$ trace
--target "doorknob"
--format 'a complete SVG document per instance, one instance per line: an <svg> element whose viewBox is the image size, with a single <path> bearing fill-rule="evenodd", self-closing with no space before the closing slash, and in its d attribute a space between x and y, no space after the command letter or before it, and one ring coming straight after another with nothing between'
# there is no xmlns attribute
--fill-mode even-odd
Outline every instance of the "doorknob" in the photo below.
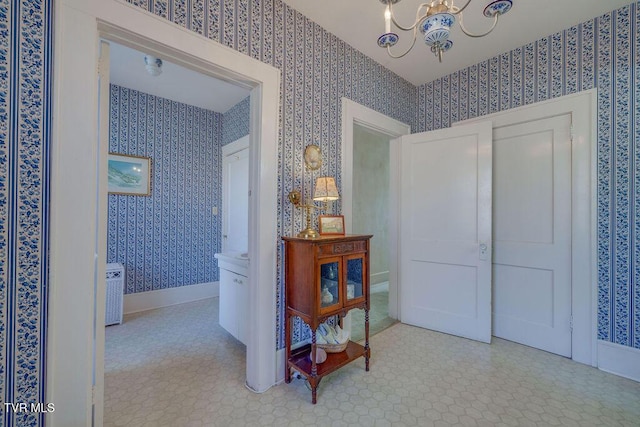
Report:
<svg viewBox="0 0 640 427"><path fill-rule="evenodd" d="M485 243L480 243L479 248L479 259L482 260L487 260L488 258L489 251L488 249L488 245Z"/></svg>

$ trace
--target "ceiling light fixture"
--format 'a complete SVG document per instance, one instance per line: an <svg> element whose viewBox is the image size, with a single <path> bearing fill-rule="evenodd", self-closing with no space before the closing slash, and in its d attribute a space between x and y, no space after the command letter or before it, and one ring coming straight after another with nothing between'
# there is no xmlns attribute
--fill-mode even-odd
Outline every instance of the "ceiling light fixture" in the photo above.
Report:
<svg viewBox="0 0 640 427"><path fill-rule="evenodd" d="M163 63L161 59L151 55L145 55L144 60L146 69L149 74L153 76L159 76L162 72L162 67Z"/></svg>
<svg viewBox="0 0 640 427"><path fill-rule="evenodd" d="M508 12L512 6L512 0L496 0L489 3L484 9L484 17L493 18L493 24L489 30L481 34L470 33L464 26L462 13L472 0L467 0L463 7L454 6L453 0L434 0L428 3L422 3L418 7L413 25L407 27L399 24L396 19L393 12L393 5L401 0L380 0L380 2L387 5L385 12L385 33L378 38L378 45L387 49L388 54L393 58L400 58L404 56L414 47L417 37L418 29L422 34L425 42L442 63L442 54L451 48L453 43L449 38L451 28L458 15L462 32L469 37L478 38L488 35L496 27L499 16ZM391 31L391 21L399 29L403 31L413 31L413 40L409 48L403 53L395 56L390 49L398 42L399 36Z"/></svg>

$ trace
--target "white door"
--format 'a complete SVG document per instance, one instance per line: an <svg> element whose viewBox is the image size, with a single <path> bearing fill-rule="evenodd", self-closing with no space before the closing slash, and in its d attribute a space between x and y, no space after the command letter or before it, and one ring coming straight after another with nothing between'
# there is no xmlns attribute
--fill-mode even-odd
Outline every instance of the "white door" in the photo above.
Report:
<svg viewBox="0 0 640 427"><path fill-rule="evenodd" d="M248 225L249 197L248 193L249 187L249 148L245 148L232 153L223 157L223 252L247 252L248 248Z"/></svg>
<svg viewBox="0 0 640 427"><path fill-rule="evenodd" d="M491 190L492 136L491 121L401 137L400 218L400 245L401 321L409 324L486 342L491 340Z"/></svg>
<svg viewBox="0 0 640 427"><path fill-rule="evenodd" d="M493 224L494 260L493 279L494 335L503 338L565 356L571 357L571 141L570 136L571 114L557 116L525 122L494 129L493 196Z"/></svg>

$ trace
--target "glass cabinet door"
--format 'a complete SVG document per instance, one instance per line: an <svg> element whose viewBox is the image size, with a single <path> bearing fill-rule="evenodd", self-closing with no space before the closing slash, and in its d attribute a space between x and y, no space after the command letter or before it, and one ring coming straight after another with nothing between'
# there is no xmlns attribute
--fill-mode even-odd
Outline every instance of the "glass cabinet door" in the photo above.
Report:
<svg viewBox="0 0 640 427"><path fill-rule="evenodd" d="M331 258L320 262L320 310L323 311L336 305L341 305L341 300L339 282L340 282L341 268L340 258Z"/></svg>
<svg viewBox="0 0 640 427"><path fill-rule="evenodd" d="M346 258L347 281L346 282L346 299L347 303L353 300L359 299L363 297L364 287L364 279L366 272L365 270L364 257L362 255Z"/></svg>

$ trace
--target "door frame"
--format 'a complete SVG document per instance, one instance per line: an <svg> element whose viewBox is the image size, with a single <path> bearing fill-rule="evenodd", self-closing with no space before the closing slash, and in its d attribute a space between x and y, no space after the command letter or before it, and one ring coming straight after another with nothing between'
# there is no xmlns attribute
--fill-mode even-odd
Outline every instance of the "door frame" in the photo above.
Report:
<svg viewBox="0 0 640 427"><path fill-rule="evenodd" d="M399 305L398 258L390 255L398 253L399 223L399 193L400 171L399 167L400 153L400 145L396 138L412 133L410 125L401 122L349 99L343 96L342 101L342 134L341 169L342 191L341 205L347 231L352 229L353 201L353 129L356 124L385 135L389 136L390 161L389 235L390 253L389 266L389 316L396 319L400 319Z"/></svg>
<svg viewBox="0 0 640 427"><path fill-rule="evenodd" d="M533 118L541 118L570 113L572 118L572 135L571 150L572 154L571 193L572 204L571 215L571 240L572 244L571 267L571 281L572 293L571 297L573 326L572 333L572 359L593 366L597 365L597 203L596 195L597 123L597 88L500 112L454 123L454 126L487 120L491 120L494 128L516 124Z"/></svg>
<svg viewBox="0 0 640 427"><path fill-rule="evenodd" d="M56 403L56 412L48 415L47 423L52 426L85 425L102 425L101 376L99 360L104 359L104 339L96 331L103 321L95 315L105 300L105 282L98 266L106 263L104 251L96 251L96 247L106 247L106 213L98 209L106 203L106 174L101 174L98 167L108 152L106 143L94 143L98 137L98 64L100 39L113 41L152 53L189 68L233 83L251 90L250 182L249 229L254 238L249 241L251 286L248 310L252 333L247 344L247 386L261 393L276 383L276 230L273 226L277 220L277 161L280 90L280 70L181 27L132 5L116 0L62 0L56 3L55 17L54 112L51 181L50 297L48 318L47 373L47 401Z"/></svg>

